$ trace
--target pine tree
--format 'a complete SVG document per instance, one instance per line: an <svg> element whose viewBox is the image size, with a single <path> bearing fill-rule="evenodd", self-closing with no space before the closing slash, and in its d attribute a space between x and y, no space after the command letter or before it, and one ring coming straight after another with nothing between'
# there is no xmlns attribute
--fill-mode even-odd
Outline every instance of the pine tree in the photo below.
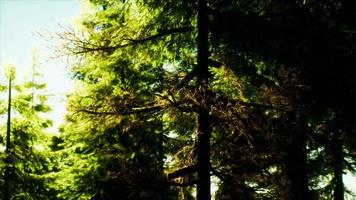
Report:
<svg viewBox="0 0 356 200"><path fill-rule="evenodd" d="M94 9L82 22L82 34L67 29L61 36L67 42L63 47L67 53L82 58L73 68L74 78L80 81L82 90L73 95L69 108L72 114L68 118L68 126L64 130L68 134L64 140L73 141L66 148L72 148L85 138L84 145L90 147L98 141L105 141L101 145L116 144L128 150L114 155L137 158L137 163L144 163L150 168L149 162L145 162L148 157L160 164L146 174L161 172L151 180L189 188L179 190L184 197L193 185L197 185L197 199L209 199L210 172L221 179L221 195L236 194L241 199L268 198L293 199L312 199L319 192L310 190L311 181L309 174L316 172L310 164L313 141L317 136L315 129L319 116L329 109L340 110L351 118L352 112L339 104L341 99L348 99L347 105L351 106L348 95L353 94L353 83L351 76L355 71L349 67L354 63L352 47L344 44L352 42L352 36L347 35L333 22L337 21L345 27L352 27L348 19L352 14L341 14L345 4L335 4L334 0L317 3L302 1L291 2L265 1L198 1L151 1L91 1ZM99 135L117 135L117 139L99 140ZM83 176L78 176L77 182L67 187L74 187L84 181ZM77 156L84 156L88 159L95 158L79 151ZM101 192L91 190L88 199ZM88 129L90 134L81 139L81 135ZM140 137L143 132L149 140L144 140ZM96 164L100 159L88 165L88 169ZM320 77L326 69L332 72ZM334 172L340 173L340 167L334 167ZM334 86L329 80L336 80L338 84ZM168 173L168 179L164 178L162 172ZM165 157L174 161L162 162ZM120 161L125 167L131 164ZM256 191L265 189L265 194ZM78 132L79 127L87 127ZM106 157L107 152L98 157ZM90 153L99 151L93 148ZM119 132L129 133L122 136ZM326 138L333 138L326 133ZM139 146L146 150L139 151ZM337 69L339 63L342 69Z"/></svg>
<svg viewBox="0 0 356 200"><path fill-rule="evenodd" d="M45 104L46 96L37 93L33 101L33 91L36 90L44 89L45 85L31 82L27 82L20 85L16 84L14 68L10 68L9 82L8 93L7 122L7 126L2 128L2 134L6 140L6 148L4 156L1 159L5 160L5 166L0 167L4 175L1 179L3 180L3 189L2 194L4 199L21 199L28 198L45 199L52 198L54 191L48 190L46 185L50 182L45 175L49 172L51 165L48 159L48 148L45 146L48 144L50 136L46 129L51 126L52 122L44 117L40 114L50 111L49 107Z"/></svg>

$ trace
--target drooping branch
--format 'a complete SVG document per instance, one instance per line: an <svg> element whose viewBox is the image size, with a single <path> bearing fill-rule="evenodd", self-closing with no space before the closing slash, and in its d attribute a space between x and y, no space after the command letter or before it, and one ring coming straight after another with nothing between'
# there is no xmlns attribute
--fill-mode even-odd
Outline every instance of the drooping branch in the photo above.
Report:
<svg viewBox="0 0 356 200"><path fill-rule="evenodd" d="M101 115L128 115L142 113L150 112L154 111L158 111L164 108L165 107L159 106L154 106L150 107L134 108L127 110L123 110L125 109L114 111L97 111L93 110L83 109L78 110L78 112L82 112L90 114Z"/></svg>
<svg viewBox="0 0 356 200"><path fill-rule="evenodd" d="M197 165L193 165L191 166L185 167L177 170L173 172L168 174L168 178L171 179L179 178L180 177L194 173L197 171Z"/></svg>

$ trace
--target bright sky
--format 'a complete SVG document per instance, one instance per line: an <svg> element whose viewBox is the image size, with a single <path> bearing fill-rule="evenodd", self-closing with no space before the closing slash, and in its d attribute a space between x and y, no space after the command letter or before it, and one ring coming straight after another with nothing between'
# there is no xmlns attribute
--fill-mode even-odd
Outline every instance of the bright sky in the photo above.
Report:
<svg viewBox="0 0 356 200"><path fill-rule="evenodd" d="M70 90L71 86L66 66L67 65L64 59L47 59L51 52L49 46L55 45L57 41L48 41L44 38L39 36L36 32L45 33L49 31L53 33L62 31L60 26L70 26L74 20L80 13L80 4L78 0L0 0L0 79L2 82L4 78L3 74L5 65L10 63L14 64L17 70L17 76L16 81L21 82L25 80L30 80L32 73L31 69L32 65L32 56L35 48L39 64L36 70L44 75L37 81L47 83L47 92L49 96L49 103L53 109L49 117L55 121L55 127L60 123L65 111L65 94Z"/></svg>

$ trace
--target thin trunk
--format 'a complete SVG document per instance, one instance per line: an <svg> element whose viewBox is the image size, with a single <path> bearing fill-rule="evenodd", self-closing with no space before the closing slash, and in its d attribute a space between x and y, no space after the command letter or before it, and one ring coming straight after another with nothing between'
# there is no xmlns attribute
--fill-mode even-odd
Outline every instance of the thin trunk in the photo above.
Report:
<svg viewBox="0 0 356 200"><path fill-rule="evenodd" d="M197 67L198 89L199 89L202 102L201 103L200 109L197 115L197 143L197 173L198 177L197 188L197 193L196 200L211 200L210 187L210 138L211 132L209 114L209 107L207 98L206 93L208 89L208 80L209 76L208 65L208 27L207 8L207 4L206 0L199 0L198 5L198 36L197 40L198 44L198 69Z"/></svg>
<svg viewBox="0 0 356 200"><path fill-rule="evenodd" d="M164 133L162 130L159 134L159 153L158 151L159 155L159 169L161 173L163 173L164 167L164 145L163 143Z"/></svg>
<svg viewBox="0 0 356 200"><path fill-rule="evenodd" d="M5 165L6 163L4 178L4 192L3 194L4 200L10 200L10 183L9 185L10 179L10 166L9 166L11 162L10 161L10 147L11 149L10 142L11 124L11 95L12 83L12 79L11 74L9 78L8 99L8 106L7 115L8 113L7 123L6 142L6 151L5 149L6 154L6 158Z"/></svg>
<svg viewBox="0 0 356 200"><path fill-rule="evenodd" d="M343 162L344 160L342 146L341 141L338 139L336 139L336 140L333 147L333 151L334 177L334 182L335 186L334 191L334 200L344 200L344 193L343 174Z"/></svg>

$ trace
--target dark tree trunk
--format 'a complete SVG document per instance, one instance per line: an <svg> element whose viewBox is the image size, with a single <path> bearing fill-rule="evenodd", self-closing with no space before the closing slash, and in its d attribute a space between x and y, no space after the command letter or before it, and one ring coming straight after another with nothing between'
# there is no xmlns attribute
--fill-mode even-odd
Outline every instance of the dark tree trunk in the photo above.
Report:
<svg viewBox="0 0 356 200"><path fill-rule="evenodd" d="M6 151L5 149L6 157L5 164L6 164L5 168L4 179L4 184L3 199L6 200L10 200L10 163L11 165L10 158L10 147L11 121L11 96L12 82L12 78L10 73L9 79L8 98L8 108L7 112L8 117L7 122L6 143Z"/></svg>
<svg viewBox="0 0 356 200"><path fill-rule="evenodd" d="M297 145L293 145L289 151L287 153L286 171L288 184L285 199L288 200L300 200L302 199L307 200L311 199L308 188L307 169L307 165L305 147L301 146L304 143L300 142L301 143Z"/></svg>
<svg viewBox="0 0 356 200"><path fill-rule="evenodd" d="M342 146L341 141L338 139L337 138L334 142L332 150L333 157L333 161L334 179L335 189L334 187L334 192L333 197L334 195L334 200L344 200L344 193L343 174L343 162L344 160Z"/></svg>
<svg viewBox="0 0 356 200"><path fill-rule="evenodd" d="M197 188L197 200L211 200L210 187L210 138L211 132L209 114L209 108L207 96L209 71L208 70L208 27L207 8L207 4L206 0L199 0L198 5L198 36L197 40L198 46L198 64L197 68L198 88L201 101L200 109L197 114L197 173L198 177Z"/></svg>
<svg viewBox="0 0 356 200"><path fill-rule="evenodd" d="M210 200L211 196L210 195L210 143L209 145L210 133L211 131L209 125L209 116L207 112L200 112L198 115L198 150L197 154L198 158L198 167L197 172L198 176L197 189L197 200Z"/></svg>
<svg viewBox="0 0 356 200"><path fill-rule="evenodd" d="M163 173L164 167L164 145L163 143L164 133L162 130L159 134L159 145L158 149L159 153L158 151L159 156L158 154L159 158L159 169L161 173Z"/></svg>
<svg viewBox="0 0 356 200"><path fill-rule="evenodd" d="M286 162L285 169L287 181L287 186L284 192L283 199L288 200L308 200L312 199L310 192L308 188L307 162L306 141L306 135L308 128L305 120L301 119L296 121L300 126L297 125L298 128L291 130L287 149L286 154Z"/></svg>

